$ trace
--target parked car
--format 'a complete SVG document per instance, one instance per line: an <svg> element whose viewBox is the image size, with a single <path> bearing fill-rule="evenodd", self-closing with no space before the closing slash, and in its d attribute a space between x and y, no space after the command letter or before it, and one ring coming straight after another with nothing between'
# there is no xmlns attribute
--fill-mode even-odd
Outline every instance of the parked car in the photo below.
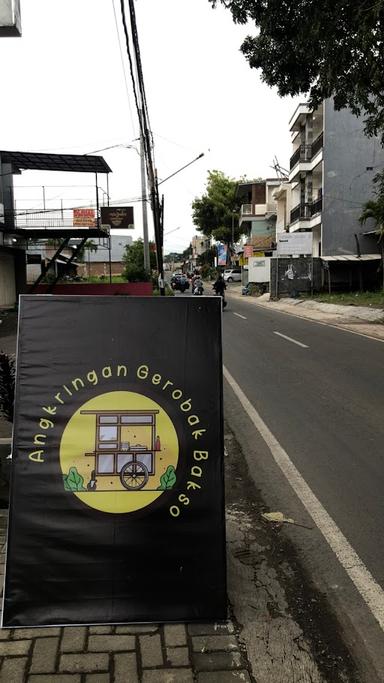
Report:
<svg viewBox="0 0 384 683"><path fill-rule="evenodd" d="M224 280L225 282L229 282L241 281L241 268L231 268L233 269L228 269L224 270L224 276L223 274Z"/></svg>
<svg viewBox="0 0 384 683"><path fill-rule="evenodd" d="M189 281L186 276L182 273L174 273L171 279L171 288L174 290L178 290L182 292L183 292L188 289L189 289L190 285Z"/></svg>

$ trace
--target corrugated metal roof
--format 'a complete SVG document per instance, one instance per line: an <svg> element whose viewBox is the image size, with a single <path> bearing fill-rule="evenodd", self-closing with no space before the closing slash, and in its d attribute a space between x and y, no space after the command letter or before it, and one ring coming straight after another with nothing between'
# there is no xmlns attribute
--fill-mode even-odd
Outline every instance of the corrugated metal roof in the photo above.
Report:
<svg viewBox="0 0 384 683"><path fill-rule="evenodd" d="M378 254L362 254L361 256L353 255L348 255L326 256L322 256L321 259L326 262L335 261L355 261L359 262L364 261L380 260L381 256Z"/></svg>
<svg viewBox="0 0 384 683"><path fill-rule="evenodd" d="M112 171L102 156L98 156L73 154L53 154L43 153L8 151L0 151L1 162L13 164L15 170L38 170L77 172L108 173Z"/></svg>

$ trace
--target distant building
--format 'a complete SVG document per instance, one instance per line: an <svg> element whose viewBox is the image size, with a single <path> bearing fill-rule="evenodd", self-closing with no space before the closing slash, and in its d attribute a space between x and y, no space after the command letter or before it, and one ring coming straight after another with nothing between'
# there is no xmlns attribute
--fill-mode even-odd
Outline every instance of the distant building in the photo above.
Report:
<svg viewBox="0 0 384 683"><path fill-rule="evenodd" d="M211 244L211 240L203 235L193 235L191 242L192 254L189 263L188 267L190 271L197 266L198 257L200 256L210 249Z"/></svg>
<svg viewBox="0 0 384 683"><path fill-rule="evenodd" d="M241 203L239 225L248 236L247 240L247 244L252 246L255 252L265 255L270 255L275 248L276 238L276 228L277 206L276 200L274 196L274 192L281 182L280 178L271 178L265 180L243 183L239 183L237 190L237 196Z"/></svg>
<svg viewBox="0 0 384 683"><path fill-rule="evenodd" d="M98 247L96 251L85 250L84 259L84 263L77 263L77 271L79 275L87 276L91 275L98 276L109 276L109 261L111 261L111 275L121 275L124 268L123 258L126 246L132 245L132 236L111 235L111 253L109 253L108 239L95 240Z"/></svg>

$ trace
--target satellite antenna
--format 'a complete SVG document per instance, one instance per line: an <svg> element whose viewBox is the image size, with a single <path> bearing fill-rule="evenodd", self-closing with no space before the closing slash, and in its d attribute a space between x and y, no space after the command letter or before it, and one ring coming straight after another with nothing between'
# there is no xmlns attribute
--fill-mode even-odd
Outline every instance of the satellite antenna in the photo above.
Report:
<svg viewBox="0 0 384 683"><path fill-rule="evenodd" d="M273 168L277 177L282 179L283 180L288 180L289 175L289 171L280 165L280 164L276 155L275 156L273 160L273 165L269 168Z"/></svg>

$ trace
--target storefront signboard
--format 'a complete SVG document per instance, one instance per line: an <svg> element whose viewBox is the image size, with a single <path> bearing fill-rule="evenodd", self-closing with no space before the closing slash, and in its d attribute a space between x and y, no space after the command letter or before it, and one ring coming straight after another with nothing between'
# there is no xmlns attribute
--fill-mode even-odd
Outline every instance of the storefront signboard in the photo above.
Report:
<svg viewBox="0 0 384 683"><path fill-rule="evenodd" d="M167 298L103 297L31 295L21 296L19 327L11 496L3 622L6 627L70 624L108 624L138 622L213 621L226 618L226 592L223 469L221 303L217 298Z"/></svg>

